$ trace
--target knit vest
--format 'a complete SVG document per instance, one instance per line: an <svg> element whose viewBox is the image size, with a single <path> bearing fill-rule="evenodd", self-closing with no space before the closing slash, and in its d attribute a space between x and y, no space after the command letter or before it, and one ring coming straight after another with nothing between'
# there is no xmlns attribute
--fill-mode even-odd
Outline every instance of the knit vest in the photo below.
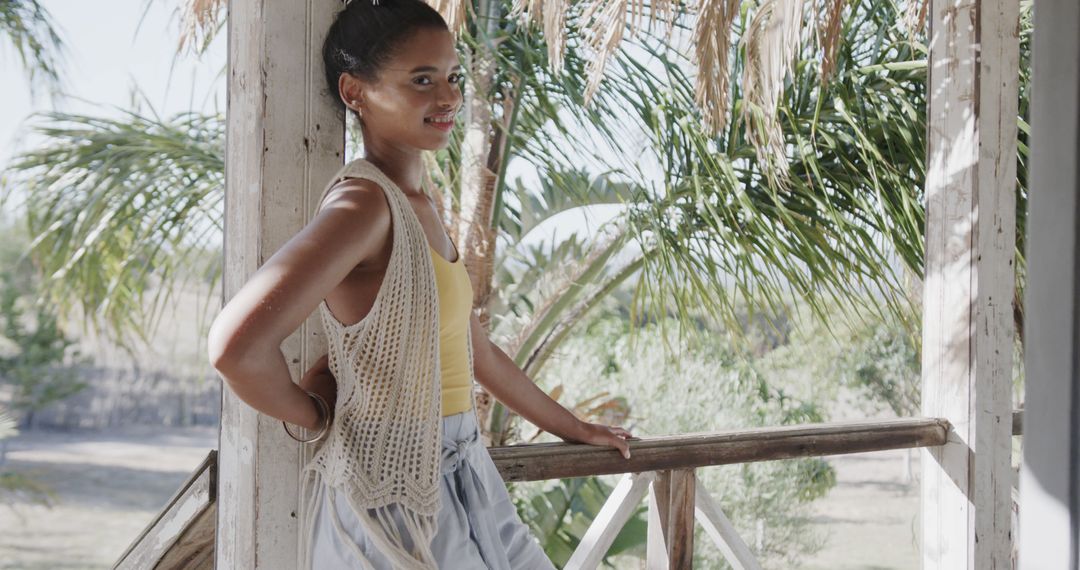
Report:
<svg viewBox="0 0 1080 570"><path fill-rule="evenodd" d="M301 513L300 556L305 569L310 562L315 516L320 510L320 484L325 484L335 530L367 566L371 566L341 525L332 498L338 493L343 494L373 544L398 568L437 568L429 546L437 530L442 429L441 416L439 338L439 302L433 262L424 230L403 191L375 165L361 158L343 166L323 191L320 203L334 184L347 177L372 180L384 191L391 215L392 248L386 271L370 312L357 323L346 325L337 320L323 300L319 307L328 344L329 366L338 384L334 420L327 436L301 471ZM469 371L474 363L471 335L467 335Z"/></svg>

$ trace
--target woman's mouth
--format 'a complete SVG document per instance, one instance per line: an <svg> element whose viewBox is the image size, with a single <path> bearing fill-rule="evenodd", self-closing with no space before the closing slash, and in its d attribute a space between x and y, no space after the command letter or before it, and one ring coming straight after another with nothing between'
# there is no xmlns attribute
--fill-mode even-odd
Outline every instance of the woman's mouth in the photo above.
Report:
<svg viewBox="0 0 1080 570"><path fill-rule="evenodd" d="M451 130L454 125L454 119L452 115L447 117L433 117L425 118L424 122L428 125L445 132Z"/></svg>

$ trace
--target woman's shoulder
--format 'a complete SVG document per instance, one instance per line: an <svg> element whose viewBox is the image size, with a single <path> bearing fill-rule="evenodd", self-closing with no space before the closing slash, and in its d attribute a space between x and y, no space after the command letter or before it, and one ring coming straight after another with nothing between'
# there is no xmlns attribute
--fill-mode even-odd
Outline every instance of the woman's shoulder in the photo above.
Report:
<svg viewBox="0 0 1080 570"><path fill-rule="evenodd" d="M309 225L315 234L324 236L359 255L362 262L377 256L383 251L390 236L391 222L390 208L383 190L377 183L367 179L349 177L338 180L329 188Z"/></svg>
<svg viewBox="0 0 1080 570"><path fill-rule="evenodd" d="M349 209L361 208L374 213L390 215L389 209L384 191L379 184L370 179L348 176L347 175L338 178L325 192L315 214L324 210L332 204Z"/></svg>

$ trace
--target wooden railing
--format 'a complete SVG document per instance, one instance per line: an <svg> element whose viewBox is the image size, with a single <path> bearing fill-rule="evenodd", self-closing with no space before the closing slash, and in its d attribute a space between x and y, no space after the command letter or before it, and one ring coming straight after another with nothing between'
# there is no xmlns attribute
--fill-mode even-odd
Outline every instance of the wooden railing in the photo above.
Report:
<svg viewBox="0 0 1080 570"><path fill-rule="evenodd" d="M527 481L609 474L624 474L565 567L574 570L596 568L619 531L647 495L649 501L647 568L691 568L694 522L699 522L736 569L756 569L757 562L717 503L696 485L696 469L701 467L781 459L846 454L883 450L943 446L950 426L944 420L929 418L907 418L903 419L814 424L630 439L631 459L624 459L617 451L584 444L556 443L530 444L488 448L493 461L506 481ZM212 452L122 556L113 568L171 570L212 569L215 528L216 450ZM1021 433L1021 411L1013 415L1013 434Z"/></svg>

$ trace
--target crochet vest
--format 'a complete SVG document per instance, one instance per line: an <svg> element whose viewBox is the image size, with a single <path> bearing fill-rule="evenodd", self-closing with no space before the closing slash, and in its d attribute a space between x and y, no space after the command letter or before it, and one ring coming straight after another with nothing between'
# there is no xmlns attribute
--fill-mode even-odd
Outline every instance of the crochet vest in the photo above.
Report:
<svg viewBox="0 0 1080 570"><path fill-rule="evenodd" d="M327 436L301 471L301 512L300 555L305 568L310 562L315 517L320 509L320 484L325 484L335 529L361 560L365 560L359 549L341 527L332 497L342 492L373 543L398 568L436 568L429 545L437 530L441 449L441 414L438 295L433 262L424 230L402 190L375 165L361 158L344 165L323 191L320 202L335 183L348 177L372 180L383 189L392 217L392 248L386 272L369 313L358 322L347 326L336 319L324 301L319 306L328 344L329 366L338 383L335 418ZM469 371L473 365L472 335L467 335Z"/></svg>

